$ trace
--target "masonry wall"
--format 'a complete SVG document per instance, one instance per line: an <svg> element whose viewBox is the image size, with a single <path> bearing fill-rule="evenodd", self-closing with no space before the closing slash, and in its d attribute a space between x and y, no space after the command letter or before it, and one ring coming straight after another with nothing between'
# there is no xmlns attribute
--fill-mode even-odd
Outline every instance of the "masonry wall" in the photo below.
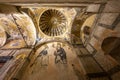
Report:
<svg viewBox="0 0 120 80"><path fill-rule="evenodd" d="M102 4L99 9L97 13L97 18L93 26L92 25L93 29L91 32L91 34L84 45L85 45L88 50L92 55L93 53L93 55L96 60L105 71L109 73L109 74L113 80L119 80L120 71L119 70L117 66L119 66L120 65L119 62L118 62L111 56L102 49L102 47L101 47L104 40L105 39L109 37L118 37L119 39L120 35L120 7L119 9L120 5L119 6L120 1L108 1L107 4ZM111 46L112 48L115 46ZM93 10L92 8L91 10Z"/></svg>

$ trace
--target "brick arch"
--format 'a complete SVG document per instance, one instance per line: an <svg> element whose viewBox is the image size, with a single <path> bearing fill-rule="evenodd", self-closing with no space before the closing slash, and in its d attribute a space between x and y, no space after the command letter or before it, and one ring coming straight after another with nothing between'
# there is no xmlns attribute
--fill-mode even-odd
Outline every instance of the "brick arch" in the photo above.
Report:
<svg viewBox="0 0 120 80"><path fill-rule="evenodd" d="M116 60L119 62L120 62L120 58L119 60L120 56L120 37L116 37L112 36L114 37L108 37L103 40L101 47L102 49L105 53L105 54L109 54L111 56Z"/></svg>
<svg viewBox="0 0 120 80"><path fill-rule="evenodd" d="M119 40L120 40L120 38L116 37L108 37L104 39L101 46L103 50L105 53L109 53L111 51L110 48L112 49L116 44L116 41Z"/></svg>

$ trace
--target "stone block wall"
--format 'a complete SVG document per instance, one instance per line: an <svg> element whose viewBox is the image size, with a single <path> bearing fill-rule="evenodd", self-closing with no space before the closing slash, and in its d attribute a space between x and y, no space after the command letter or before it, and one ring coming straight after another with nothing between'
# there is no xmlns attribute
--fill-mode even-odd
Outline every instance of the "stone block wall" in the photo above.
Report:
<svg viewBox="0 0 120 80"><path fill-rule="evenodd" d="M118 37L119 39L120 35L120 10L119 6L120 8L119 2L120 4L120 1L108 1L106 4L102 5L101 5L100 9L101 7L101 12L97 12L99 13L97 15L100 17L97 17L97 23L95 25L91 26L95 28L93 29L91 34L87 41L87 43L86 47L90 53L93 53L95 49L97 51L94 53L94 57L104 70L110 74L111 78L114 80L119 80L120 70L115 67L120 65L119 62L116 61L113 57L109 55L109 53L106 54L104 50L102 48L102 44L104 40L105 39L109 37ZM111 48L111 49L115 47L113 46L109 48ZM112 71L113 69L113 73Z"/></svg>

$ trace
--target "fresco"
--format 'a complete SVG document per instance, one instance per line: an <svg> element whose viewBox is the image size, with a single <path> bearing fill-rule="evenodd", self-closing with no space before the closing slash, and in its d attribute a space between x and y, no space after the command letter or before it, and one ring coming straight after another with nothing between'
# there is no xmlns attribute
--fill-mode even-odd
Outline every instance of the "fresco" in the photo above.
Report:
<svg viewBox="0 0 120 80"><path fill-rule="evenodd" d="M63 64L67 64L67 58L65 49L63 48L65 45L66 44L62 44L58 42L55 43L51 44L47 44L42 47L43 48L38 54L34 62L36 62L38 58L39 58L43 59L41 61L41 66L43 64L48 65L49 61L49 56L52 54L49 53L52 46L53 50L53 52L52 56L54 56L54 62L55 64L59 63Z"/></svg>
<svg viewBox="0 0 120 80"><path fill-rule="evenodd" d="M31 62L30 63L26 69L26 70L27 71L23 72L23 77L22 75L21 80L79 80L78 75L77 76L76 71L80 73L81 75L80 70L80 68L79 61L75 52L71 46L65 43L57 42L50 42L52 43L47 43L39 48L35 53L35 55L31 58Z"/></svg>
<svg viewBox="0 0 120 80"><path fill-rule="evenodd" d="M65 64L67 63L67 58L65 50L62 48L60 44L58 45L57 46L55 52L54 50L55 60L55 64L60 63L58 62Z"/></svg>
<svg viewBox="0 0 120 80"><path fill-rule="evenodd" d="M83 24L81 28L81 33L80 31L81 37L81 39L83 43L85 42L88 37L89 39L89 35L88 35L91 31L90 30L92 27L96 17L96 14L94 14L92 15L86 19L86 20ZM88 28L85 32L85 27L88 27L89 29ZM86 33L87 31L87 35Z"/></svg>
<svg viewBox="0 0 120 80"><path fill-rule="evenodd" d="M35 60L34 62L35 64L38 59L39 61L40 60L41 64L41 66L48 66L49 60L48 62L49 58L48 51L48 47L45 47L38 55ZM39 59L39 58L40 58L40 59Z"/></svg>
<svg viewBox="0 0 120 80"><path fill-rule="evenodd" d="M6 40L6 34L3 28L0 26L0 47L1 47L5 44Z"/></svg>
<svg viewBox="0 0 120 80"><path fill-rule="evenodd" d="M19 48L33 45L35 44L36 36L36 31L33 23L29 17L25 14L11 14L11 15L3 17L0 17L0 26L3 27L4 31L6 34L7 39L6 41L6 45L5 45L1 48Z"/></svg>
<svg viewBox="0 0 120 80"><path fill-rule="evenodd" d="M20 27L18 28L20 28L20 32L21 32L28 45L34 45L35 44L36 36L36 30L34 25L32 21L26 14L22 15L23 14L19 15L21 14L15 14L14 16L17 20L16 21Z"/></svg>
<svg viewBox="0 0 120 80"><path fill-rule="evenodd" d="M74 19L77 12L75 9L76 8L63 7L65 8L55 7L44 7L32 8L33 7L29 8L29 14L33 20L35 25L37 25L36 28L36 29L39 33L38 34L38 38L42 38L42 40L45 36L46 39L52 39L54 35L54 39L57 40L58 40L58 38L62 40L70 41L70 36L68 36L68 33L71 33L72 22ZM51 31L46 31L50 29L46 28L44 32L45 32L47 33L43 33L44 27L48 27L44 22L49 21L46 19L52 16L49 16L49 13L43 16L41 15L48 10L52 10L50 9L54 10L54 9L63 13L61 14L65 14L64 15L66 19L66 20L63 21L62 19L65 19L63 18L59 20L57 20L61 22L61 21L65 23L60 24L62 25L57 26L58 28L55 27L55 29L52 29L52 33ZM41 23L40 19L43 18L43 22L42 23ZM55 12L55 14L59 15L60 14ZM52 22L54 22L54 19L56 18L53 18ZM47 35L44 34L48 33L47 34ZM54 13L53 11L52 14ZM46 23L49 24L51 23ZM58 15L57 17L59 17ZM43 30L42 28L43 26ZM56 21L55 22L56 24ZM64 27L66 28L63 28Z"/></svg>

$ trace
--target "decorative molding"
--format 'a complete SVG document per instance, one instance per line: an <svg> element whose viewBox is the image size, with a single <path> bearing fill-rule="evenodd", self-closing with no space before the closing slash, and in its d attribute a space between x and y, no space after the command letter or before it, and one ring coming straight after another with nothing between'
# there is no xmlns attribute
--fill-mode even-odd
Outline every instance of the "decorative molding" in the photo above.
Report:
<svg viewBox="0 0 120 80"><path fill-rule="evenodd" d="M112 27L114 26L105 24L101 23L97 23L99 24L97 25L108 29L112 29Z"/></svg>

